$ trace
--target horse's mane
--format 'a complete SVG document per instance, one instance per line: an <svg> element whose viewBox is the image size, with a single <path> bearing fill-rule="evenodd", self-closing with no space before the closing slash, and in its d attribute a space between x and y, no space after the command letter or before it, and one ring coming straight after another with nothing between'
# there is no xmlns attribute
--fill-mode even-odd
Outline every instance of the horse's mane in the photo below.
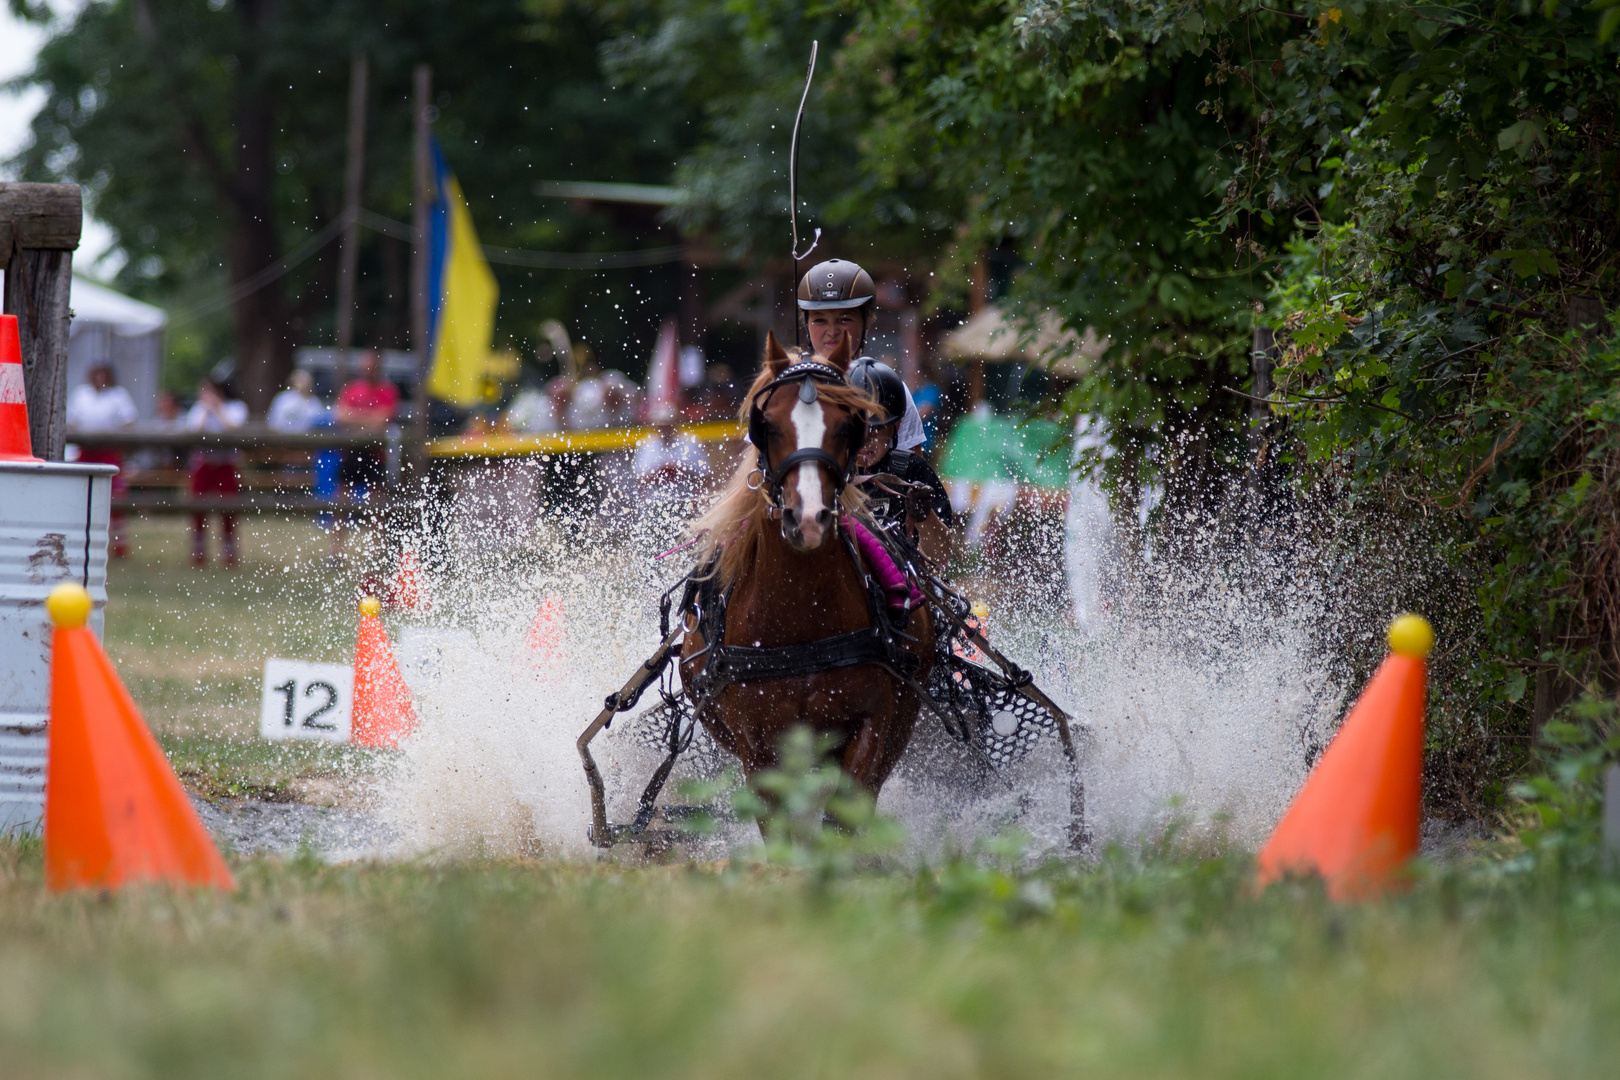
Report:
<svg viewBox="0 0 1620 1080"><path fill-rule="evenodd" d="M691 535L698 540L698 565L706 566L719 554L711 575L722 589L729 587L753 561L767 525L765 487L749 488L748 478L756 469L755 451L750 447L743 455L732 477L705 513L690 525ZM872 397L853 386L818 385L819 396L830 404L872 417L880 411ZM776 374L767 363L760 371L739 408L739 419L746 423L755 396L775 379ZM866 499L853 482L842 490L840 500L845 511L865 516ZM793 362L806 357L801 353ZM825 362L819 355L811 358Z"/></svg>

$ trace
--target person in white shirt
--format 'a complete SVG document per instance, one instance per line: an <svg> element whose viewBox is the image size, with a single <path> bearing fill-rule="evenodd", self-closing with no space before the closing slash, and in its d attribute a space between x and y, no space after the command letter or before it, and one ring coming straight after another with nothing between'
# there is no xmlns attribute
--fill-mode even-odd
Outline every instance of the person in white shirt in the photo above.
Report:
<svg viewBox="0 0 1620 1080"><path fill-rule="evenodd" d="M525 385L519 392L506 412L505 419L508 429L517 434L542 434L555 432L558 428L557 411L549 394L542 386Z"/></svg>
<svg viewBox="0 0 1620 1080"><path fill-rule="evenodd" d="M691 433L679 431L674 424L675 409L661 402L654 405L651 419L656 426L654 431L637 443L632 461L632 470L641 487L643 510L663 510L675 515L690 514L711 470L707 455L701 443Z"/></svg>
<svg viewBox="0 0 1620 1080"><path fill-rule="evenodd" d="M240 480L237 468L239 453L236 449L193 449L190 458L190 492L193 498L209 496L230 497L240 493ZM223 432L242 427L248 420L248 409L244 402L228 398L223 388L212 379L206 378L199 382L197 400L186 416L186 430L200 432ZM222 561L226 567L234 567L239 559L234 532L234 514L221 511ZM199 568L207 565L206 513L193 513L192 565Z"/></svg>
<svg viewBox="0 0 1620 1080"><path fill-rule="evenodd" d="M127 389L117 385L114 369L107 364L97 364L88 371L86 383L74 388L66 403L66 421L71 430L85 433L106 432L129 427L137 420L137 408ZM83 447L73 446L68 459L87 463L110 464L120 468L111 481L114 500L122 498L126 490L123 449L115 447ZM110 515L110 555L116 559L125 558L128 553L124 511L115 508Z"/></svg>
<svg viewBox="0 0 1620 1080"><path fill-rule="evenodd" d="M288 387L277 394L272 401L266 417L267 426L276 431L295 433L309 432L327 413L327 408L313 392L313 381L309 371L295 370L289 379Z"/></svg>
<svg viewBox="0 0 1620 1080"><path fill-rule="evenodd" d="M117 385L114 371L109 365L101 364L91 368L87 375L87 381L74 389L66 403L66 420L71 429L88 433L111 431L132 425L137 420L137 409L132 397L126 389Z"/></svg>

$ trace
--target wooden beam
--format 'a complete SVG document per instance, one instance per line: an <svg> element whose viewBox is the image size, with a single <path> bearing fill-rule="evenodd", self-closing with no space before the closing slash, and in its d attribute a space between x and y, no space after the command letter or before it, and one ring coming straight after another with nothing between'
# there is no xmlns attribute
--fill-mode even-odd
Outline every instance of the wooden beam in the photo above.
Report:
<svg viewBox="0 0 1620 1080"><path fill-rule="evenodd" d="M66 359L69 333L72 251L78 246L82 229L82 192L76 184L0 183L0 266L5 272L3 312L17 316L33 453L47 460L61 461L65 446Z"/></svg>
<svg viewBox="0 0 1620 1080"><path fill-rule="evenodd" d="M80 242L83 215L81 190L78 185L10 182L0 182L0 271L6 268L15 249L75 250Z"/></svg>
<svg viewBox="0 0 1620 1080"><path fill-rule="evenodd" d="M23 249L16 250L5 272L4 312L17 317L32 449L35 455L49 461L63 461L66 439L66 364L70 317L71 251Z"/></svg>

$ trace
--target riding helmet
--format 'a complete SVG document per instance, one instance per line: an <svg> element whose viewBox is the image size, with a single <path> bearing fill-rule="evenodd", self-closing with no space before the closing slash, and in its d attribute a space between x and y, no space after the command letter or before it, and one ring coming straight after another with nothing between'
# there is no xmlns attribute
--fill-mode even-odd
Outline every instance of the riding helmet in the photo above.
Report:
<svg viewBox="0 0 1620 1080"><path fill-rule="evenodd" d="M887 364L864 357L852 363L846 375L849 384L865 392L875 399L887 416L882 420L871 425L880 428L899 421L906 412L906 391L900 376Z"/></svg>
<svg viewBox="0 0 1620 1080"><path fill-rule="evenodd" d="M798 286L797 303L800 310L806 311L859 308L871 303L875 297L875 285L869 274L860 266L852 261L830 258L814 266L803 276Z"/></svg>

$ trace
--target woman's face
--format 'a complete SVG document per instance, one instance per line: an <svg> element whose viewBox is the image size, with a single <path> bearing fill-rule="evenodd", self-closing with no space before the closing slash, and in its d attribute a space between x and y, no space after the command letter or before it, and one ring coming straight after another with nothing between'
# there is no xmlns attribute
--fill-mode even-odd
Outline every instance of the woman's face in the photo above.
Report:
<svg viewBox="0 0 1620 1080"><path fill-rule="evenodd" d="M829 355L838 343L840 335L849 333L852 348L858 347L864 332L864 318L859 309L810 311L806 314L812 352L824 356Z"/></svg>
<svg viewBox="0 0 1620 1080"><path fill-rule="evenodd" d="M858 470L866 471L877 464L894 446L897 429L897 425L889 424L881 428L871 428L868 432L866 439L858 453L856 463Z"/></svg>

